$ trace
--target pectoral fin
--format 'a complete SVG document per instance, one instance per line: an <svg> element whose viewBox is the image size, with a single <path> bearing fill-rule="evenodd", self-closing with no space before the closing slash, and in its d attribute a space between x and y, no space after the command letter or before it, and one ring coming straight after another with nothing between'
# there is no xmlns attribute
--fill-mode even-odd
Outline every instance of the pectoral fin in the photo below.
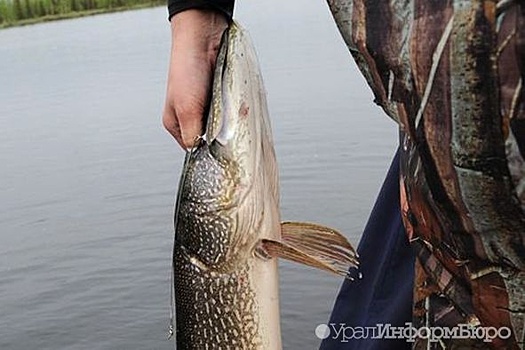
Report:
<svg viewBox="0 0 525 350"><path fill-rule="evenodd" d="M357 255L354 249L343 235L333 229L323 226L309 223L289 222L285 222L281 224L281 234L282 238L281 242L263 239L261 243L263 250L269 255L275 257L279 257L340 275L352 279L348 274L349 267L358 267Z"/></svg>

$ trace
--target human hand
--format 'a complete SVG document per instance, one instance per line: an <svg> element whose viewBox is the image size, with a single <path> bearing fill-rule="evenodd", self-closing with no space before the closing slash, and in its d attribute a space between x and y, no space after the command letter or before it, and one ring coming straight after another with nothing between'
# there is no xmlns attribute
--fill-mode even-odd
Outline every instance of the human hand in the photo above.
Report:
<svg viewBox="0 0 525 350"><path fill-rule="evenodd" d="M209 101L213 73L222 35L228 24L226 17L222 13L213 11L191 9L179 13L171 18L172 42L171 55L168 76L166 99L163 115L163 125L184 149L191 148L194 144L195 138L202 134L203 122L203 115Z"/></svg>

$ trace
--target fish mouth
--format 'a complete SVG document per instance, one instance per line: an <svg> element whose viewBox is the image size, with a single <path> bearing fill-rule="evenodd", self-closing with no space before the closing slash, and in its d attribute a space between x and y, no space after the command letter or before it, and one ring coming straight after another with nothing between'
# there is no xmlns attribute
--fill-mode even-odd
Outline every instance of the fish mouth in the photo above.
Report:
<svg viewBox="0 0 525 350"><path fill-rule="evenodd" d="M220 46L216 61L212 85L211 84L210 98L207 115L205 119L205 132L202 138L209 146L217 139L223 146L225 142L224 138L218 138L225 127L224 123L225 121L224 115L227 105L227 101L223 86L224 82L224 75L226 70L228 49L228 42L230 34L230 29L233 24L224 30L222 36Z"/></svg>

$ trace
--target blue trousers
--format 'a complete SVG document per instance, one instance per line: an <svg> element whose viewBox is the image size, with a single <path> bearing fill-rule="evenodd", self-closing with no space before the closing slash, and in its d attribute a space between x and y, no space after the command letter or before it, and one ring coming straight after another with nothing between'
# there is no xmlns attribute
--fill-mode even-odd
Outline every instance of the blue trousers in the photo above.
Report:
<svg viewBox="0 0 525 350"><path fill-rule="evenodd" d="M378 324L390 324L399 328L412 319L412 311L414 272L414 255L409 245L400 214L399 181L399 150L392 162L388 173L369 219L358 247L360 259L360 271L352 271L355 281L345 280L337 298L329 322L330 335L321 344L320 350L355 350L390 349L394 350L411 349L411 344L402 339L376 339L352 336L352 332L348 332L344 335L341 327L374 327Z"/></svg>

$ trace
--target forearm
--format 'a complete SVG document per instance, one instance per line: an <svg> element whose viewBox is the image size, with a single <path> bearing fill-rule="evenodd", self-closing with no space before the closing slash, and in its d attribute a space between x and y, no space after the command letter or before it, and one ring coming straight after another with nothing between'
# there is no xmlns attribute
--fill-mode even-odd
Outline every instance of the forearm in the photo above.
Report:
<svg viewBox="0 0 525 350"><path fill-rule="evenodd" d="M227 25L224 16L218 12L207 10L203 10L189 9L177 14L171 19L172 41L172 59L179 56L203 60L214 61L219 48L220 40L223 32Z"/></svg>

